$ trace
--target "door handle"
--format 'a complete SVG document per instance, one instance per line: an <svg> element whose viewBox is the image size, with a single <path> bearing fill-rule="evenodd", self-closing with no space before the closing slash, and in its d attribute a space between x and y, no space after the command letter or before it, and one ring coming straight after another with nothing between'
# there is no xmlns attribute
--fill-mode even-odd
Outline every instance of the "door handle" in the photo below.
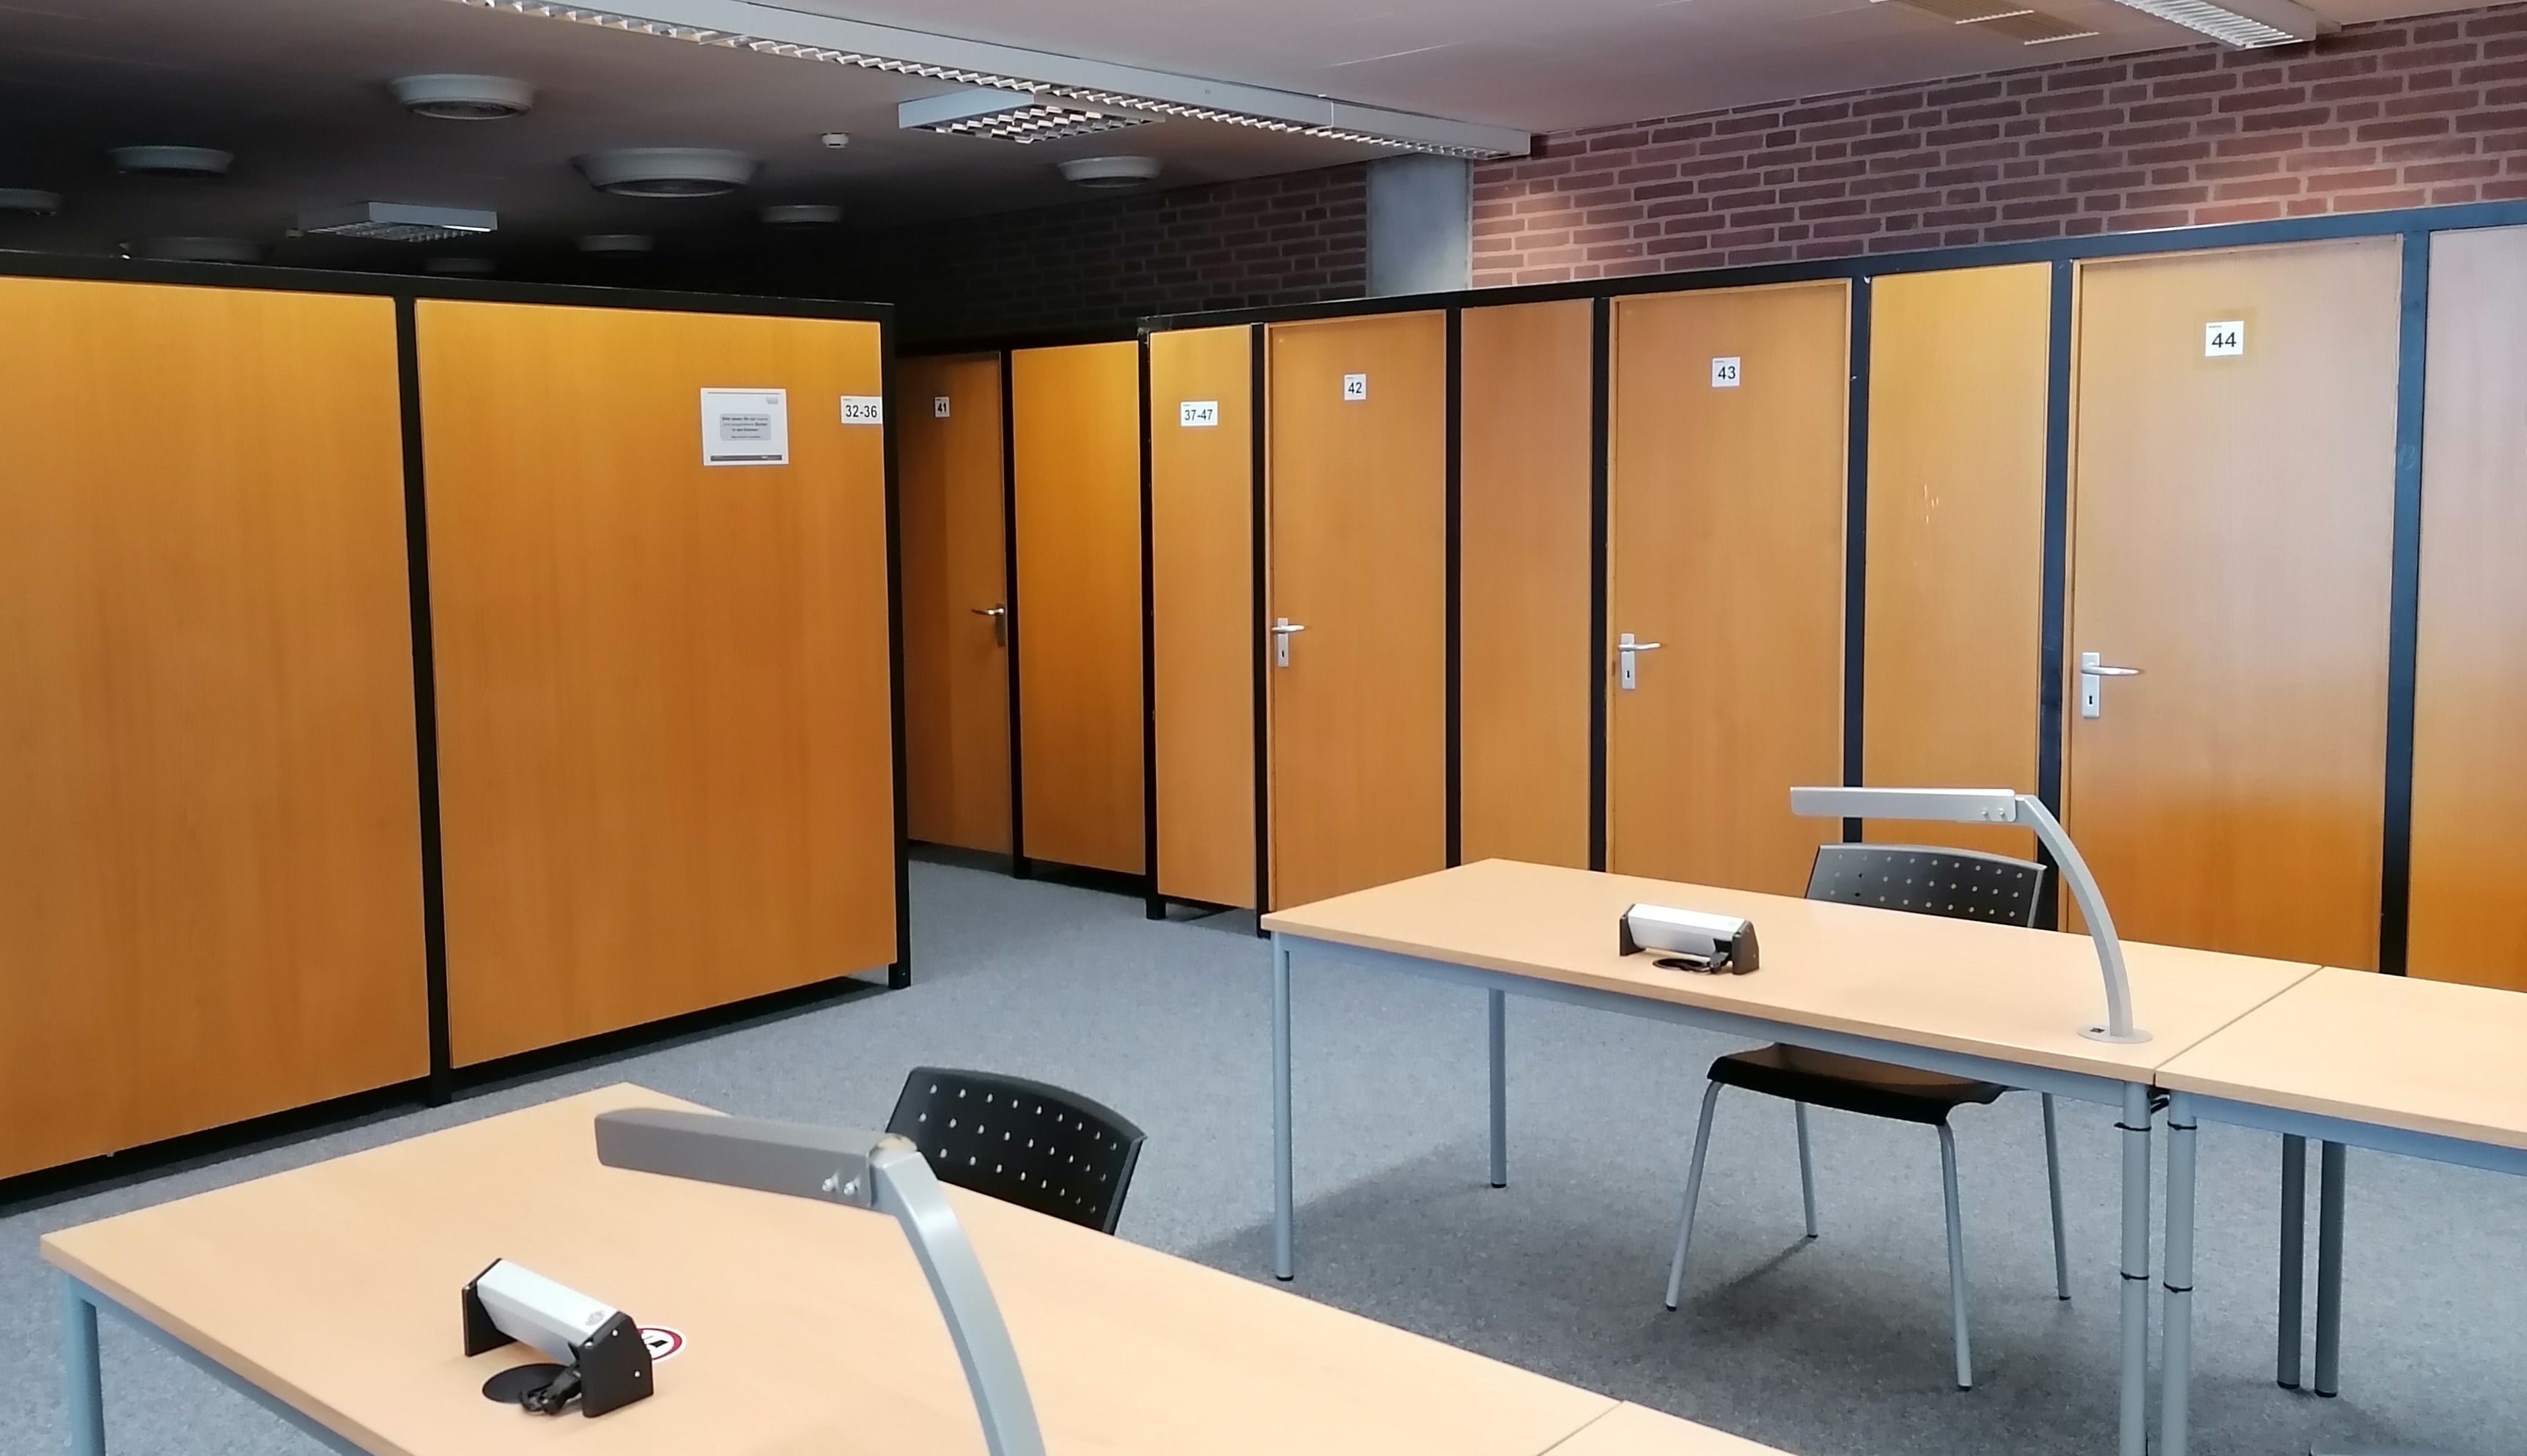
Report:
<svg viewBox="0 0 2527 1456"><path fill-rule="evenodd" d="M1275 641L1275 661L1277 667L1286 668L1291 665L1291 637L1307 629L1302 625L1292 623L1285 617L1278 618L1270 629Z"/></svg>
<svg viewBox="0 0 2527 1456"><path fill-rule="evenodd" d="M2103 663L2099 652L2082 652L2080 668L2081 678L2080 714L2083 718L2093 719L2101 716L2101 693L2103 679L2109 677L2126 677L2141 675L2142 669Z"/></svg>
<svg viewBox="0 0 2527 1456"><path fill-rule="evenodd" d="M1633 633L1622 633L1617 646L1619 685L1622 691L1634 691L1637 686L1637 656L1639 652L1660 650L1662 643L1644 643L1636 640Z"/></svg>
<svg viewBox="0 0 2527 1456"><path fill-rule="evenodd" d="M996 604L987 608L969 608L973 614L991 619L996 646L1006 648L1007 639L1008 610L1005 604Z"/></svg>

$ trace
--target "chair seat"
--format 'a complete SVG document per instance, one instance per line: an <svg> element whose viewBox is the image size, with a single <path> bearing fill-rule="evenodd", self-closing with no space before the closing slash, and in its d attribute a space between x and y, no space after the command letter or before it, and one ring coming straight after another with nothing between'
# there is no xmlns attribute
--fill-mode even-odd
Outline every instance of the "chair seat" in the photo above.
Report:
<svg viewBox="0 0 2527 1456"><path fill-rule="evenodd" d="M1719 1058L1710 1068L1710 1080L1775 1097L1873 1117L1935 1125L1943 1122L1957 1106L1989 1104L2010 1089L2000 1084L1941 1075L1853 1057L1778 1044Z"/></svg>

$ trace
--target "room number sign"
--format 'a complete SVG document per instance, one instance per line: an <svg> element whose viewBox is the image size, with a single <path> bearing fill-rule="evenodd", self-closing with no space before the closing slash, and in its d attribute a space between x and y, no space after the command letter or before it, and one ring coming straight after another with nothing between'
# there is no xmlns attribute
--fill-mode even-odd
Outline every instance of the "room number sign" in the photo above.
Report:
<svg viewBox="0 0 2527 1456"><path fill-rule="evenodd" d="M1711 361L1711 387L1715 389L1732 389L1740 387L1742 377L1741 358L1737 356L1714 357Z"/></svg>
<svg viewBox="0 0 2527 1456"><path fill-rule="evenodd" d="M1217 400L1180 400L1179 428L1212 428L1217 426L1219 421L1219 405Z"/></svg>
<svg viewBox="0 0 2527 1456"><path fill-rule="evenodd" d="M2218 321L2205 324L2204 356L2209 358L2242 356L2244 352L2244 325L2243 321Z"/></svg>
<svg viewBox="0 0 2527 1456"><path fill-rule="evenodd" d="M1344 374L1342 381L1342 399L1346 402L1362 402L1367 398L1367 375L1364 373Z"/></svg>

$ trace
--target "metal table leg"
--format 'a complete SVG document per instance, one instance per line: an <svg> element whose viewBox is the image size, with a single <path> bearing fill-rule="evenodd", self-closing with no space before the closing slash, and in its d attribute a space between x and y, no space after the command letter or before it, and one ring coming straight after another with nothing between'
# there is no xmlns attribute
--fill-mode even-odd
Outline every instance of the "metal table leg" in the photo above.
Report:
<svg viewBox="0 0 2527 1456"><path fill-rule="evenodd" d="M2320 1143L2319 1239L2316 1317L2317 1325L2313 1390L2320 1397L2332 1397L2339 1393L2339 1362L2346 1159L2347 1147L2331 1141Z"/></svg>
<svg viewBox="0 0 2527 1456"><path fill-rule="evenodd" d="M2301 1374L2305 1215L2305 1137L2287 1133L2282 1139L2281 1214L2276 1381L2282 1388L2296 1389L2300 1386Z"/></svg>
<svg viewBox="0 0 2527 1456"><path fill-rule="evenodd" d="M64 1357L66 1407L71 1456L105 1456L105 1438L101 1368L98 1341L98 1312L76 1281L66 1275L61 1278L65 1324Z"/></svg>
<svg viewBox="0 0 2527 1456"><path fill-rule="evenodd" d="M2181 1092L2170 1097L2167 1209L2163 1321L2165 1347L2162 1357L2162 1399L2160 1441L2162 1456L2186 1456L2190 1438L2191 1311L2193 1277L2193 1248L2195 1227L2197 1126L2188 1098Z"/></svg>
<svg viewBox="0 0 2527 1456"><path fill-rule="evenodd" d="M1294 1278L1294 1205L1290 954L1280 935L1274 934L1272 952L1273 977L1272 1034L1273 1044L1274 1190L1275 1195L1273 1272L1278 1280Z"/></svg>
<svg viewBox="0 0 2527 1456"><path fill-rule="evenodd" d="M2124 1149L2121 1283L2120 1450L2121 1456L2147 1456L2147 1285L2149 1271L2151 1088L2140 1083L2126 1083L2123 1114L2118 1122Z"/></svg>
<svg viewBox="0 0 2527 1456"><path fill-rule="evenodd" d="M1493 1188L1505 1188L1507 1180L1506 1003L1506 992L1496 988L1488 991L1490 1183Z"/></svg>

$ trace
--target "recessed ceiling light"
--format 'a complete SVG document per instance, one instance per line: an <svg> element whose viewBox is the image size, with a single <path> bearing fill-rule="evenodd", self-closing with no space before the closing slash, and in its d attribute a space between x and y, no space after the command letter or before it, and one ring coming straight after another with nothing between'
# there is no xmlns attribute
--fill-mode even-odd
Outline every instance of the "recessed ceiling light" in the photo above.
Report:
<svg viewBox="0 0 2527 1456"><path fill-rule="evenodd" d="M899 107L899 128L1000 138L1024 143L1090 134L1156 122L1158 117L1147 115L1118 115L1049 101L1028 90L974 89L903 102Z"/></svg>
<svg viewBox="0 0 2527 1456"><path fill-rule="evenodd" d="M40 216L50 216L58 212L62 204L62 195L56 192L31 188L0 187L0 212Z"/></svg>
<svg viewBox="0 0 2527 1456"><path fill-rule="evenodd" d="M172 178L218 178L227 176L235 160L231 152L212 148L164 145L135 145L116 148L109 154L117 170L128 175Z"/></svg>
<svg viewBox="0 0 2527 1456"><path fill-rule="evenodd" d="M234 263L254 263L262 257L263 245L253 239L224 236L195 236L147 237L129 245L130 254L138 258L167 261Z"/></svg>
<svg viewBox="0 0 2527 1456"><path fill-rule="evenodd" d="M645 254L650 252L655 243L649 234L593 234L581 236L578 241L580 251L591 254L615 255Z"/></svg>
<svg viewBox="0 0 2527 1456"><path fill-rule="evenodd" d="M464 121L498 120L526 114L534 105L535 91L531 83L513 78L483 75L434 74L398 78L389 86L398 103L416 115L433 119Z"/></svg>
<svg viewBox="0 0 2527 1456"><path fill-rule="evenodd" d="M496 212L394 203L368 202L340 208L312 211L300 215L299 226L301 233L403 242L437 241L455 236L485 234L497 230Z"/></svg>
<svg viewBox="0 0 2527 1456"><path fill-rule="evenodd" d="M490 258L476 256L443 256L428 259L424 270L431 275L465 277L491 275L496 271L496 262Z"/></svg>
<svg viewBox="0 0 2527 1456"><path fill-rule="evenodd" d="M820 144L830 149L842 149L849 145L851 138L848 133L840 131L830 131L820 134Z"/></svg>
<svg viewBox="0 0 2527 1456"><path fill-rule="evenodd" d="M762 222L774 227L811 227L834 225L842 219L843 209L835 204L800 203L771 205L761 208L759 215Z"/></svg>
<svg viewBox="0 0 2527 1456"><path fill-rule="evenodd" d="M620 196L666 198L723 195L747 185L759 166L754 158L733 151L700 148L667 147L624 149L584 155L574 163L591 184L601 191Z"/></svg>
<svg viewBox="0 0 2527 1456"><path fill-rule="evenodd" d="M1139 186L1157 179L1162 166L1155 156L1118 155L1064 160L1057 165L1060 174L1074 185L1094 189L1121 189Z"/></svg>

